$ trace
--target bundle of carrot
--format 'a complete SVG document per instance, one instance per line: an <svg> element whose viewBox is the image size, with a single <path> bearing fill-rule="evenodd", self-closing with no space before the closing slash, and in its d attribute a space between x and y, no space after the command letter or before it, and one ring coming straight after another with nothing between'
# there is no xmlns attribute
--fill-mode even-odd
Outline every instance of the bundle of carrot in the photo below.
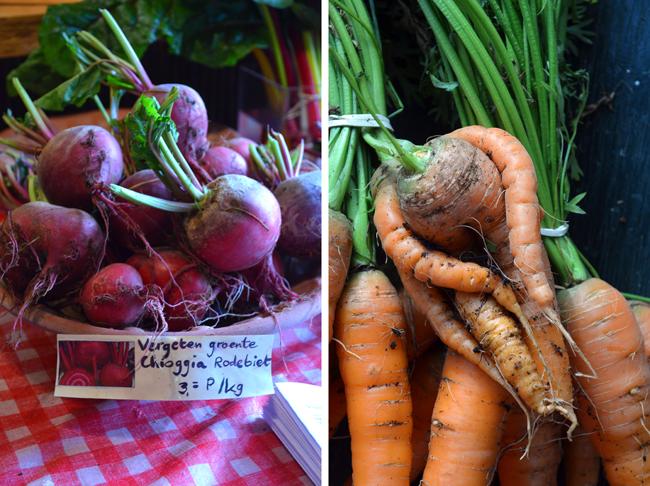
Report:
<svg viewBox="0 0 650 486"><path fill-rule="evenodd" d="M258 62L262 75L271 81L264 86L271 109L283 119L282 133L292 146L307 138L319 145L321 138L320 100L321 86L320 31L313 29L297 28L294 20L281 19L283 13L282 9L270 7L260 2L258 6L267 28L270 40L270 47L266 49L255 47L252 51ZM314 3L314 7L319 9L319 4Z"/></svg>
<svg viewBox="0 0 650 486"><path fill-rule="evenodd" d="M581 2L553 1L541 3L491 0L483 6L477 0L419 0L419 8L435 36L438 72L431 79L441 79L454 98L462 128L421 145L395 138L386 117L386 84L378 26L361 1L330 0L330 85L337 88L330 96L330 113L351 120L372 119L362 127L337 127L330 130L330 209L344 208L351 219L361 213L346 198L345 188L361 187L356 155L369 145L377 155L370 187L374 201L374 229L354 228L361 237L377 234L388 260L386 273L405 290L449 350L448 360L464 359L492 378L497 390L464 401L451 382L480 388L480 380L452 372L452 362L443 372L438 400L453 394L455 413L448 405L434 406L429 453L421 484L488 484L496 477L498 458L516 455L518 460L504 460L497 470L501 483L532 483L542 467L555 482L561 456L559 443L571 441L579 422L603 460L609 484L642 484L650 476L644 460L648 426L643 402L648 384L645 360L637 359L640 332L635 319L621 320L614 308L633 316L628 304L612 296L613 289L581 291L597 274L566 234L566 213L580 211L578 204L584 195L569 197L569 171L577 172L574 141L579 114L586 101L587 73L570 71L563 57L570 20L580 22ZM473 456L460 459L449 454L461 416L478 417L484 427L468 426L486 441L483 459ZM500 393L506 393L524 418L500 441L512 405L501 411L487 404L508 402ZM351 426L353 484L369 484L356 458L368 453L355 447L355 432ZM615 390L604 392L613 373L625 374L628 367L637 366L633 379ZM579 302L603 310L574 325L567 324L582 317ZM339 357L355 352L344 343L336 341ZM558 446L550 454L539 446L549 440ZM615 410L628 407L630 414L616 421ZM558 303L556 285L571 292ZM334 313L339 318L349 299L341 300ZM409 484L404 475L390 484ZM627 345L616 334L633 336ZM348 404L348 418L358 406ZM574 33L584 24L574 23L571 29ZM580 333L589 328L590 338Z"/></svg>

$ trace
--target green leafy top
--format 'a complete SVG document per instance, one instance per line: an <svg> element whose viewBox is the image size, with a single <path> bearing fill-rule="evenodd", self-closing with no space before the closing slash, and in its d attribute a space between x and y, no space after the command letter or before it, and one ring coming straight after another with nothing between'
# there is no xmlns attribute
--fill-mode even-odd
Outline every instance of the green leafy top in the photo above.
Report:
<svg viewBox="0 0 650 486"><path fill-rule="evenodd" d="M107 9L121 27L137 55L141 57L149 45L159 39L165 39L171 53L211 67L233 66L255 47L265 47L268 42L268 34L259 12L253 3L264 3L275 7L288 6L293 15L304 18L313 17L313 8L307 5L299 5L293 0L269 0L265 1L235 0L212 2L197 0L174 1L166 0L85 0L79 3L49 6L38 31L40 45L28 57L25 62L12 71L7 78L7 91L12 95L17 94L10 81L14 77L20 78L25 88L36 95L43 95L77 74L77 63L67 44L66 37L71 38L82 29L93 35L119 56L124 54L118 42L112 34L99 10Z"/></svg>

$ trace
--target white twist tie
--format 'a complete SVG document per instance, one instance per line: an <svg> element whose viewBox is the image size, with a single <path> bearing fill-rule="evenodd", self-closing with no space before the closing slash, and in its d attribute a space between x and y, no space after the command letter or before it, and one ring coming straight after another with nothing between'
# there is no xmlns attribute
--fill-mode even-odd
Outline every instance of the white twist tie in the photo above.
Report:
<svg viewBox="0 0 650 486"><path fill-rule="evenodd" d="M350 115L329 115L328 124L329 128L345 126L354 127L361 127L378 128L380 126L371 114L352 114ZM390 121L388 118L382 115L377 115L377 117L388 130L393 131Z"/></svg>
<svg viewBox="0 0 650 486"><path fill-rule="evenodd" d="M542 228L540 230L542 236L557 237L561 237L567 234L569 227L568 223L565 223L558 227L554 229Z"/></svg>

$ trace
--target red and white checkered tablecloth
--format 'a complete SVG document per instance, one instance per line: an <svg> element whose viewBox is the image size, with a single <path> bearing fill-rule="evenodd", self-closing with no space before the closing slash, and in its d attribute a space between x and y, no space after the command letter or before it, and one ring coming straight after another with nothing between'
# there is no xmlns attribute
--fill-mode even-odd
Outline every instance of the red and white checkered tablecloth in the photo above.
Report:
<svg viewBox="0 0 650 486"><path fill-rule="evenodd" d="M39 485L91 486L105 484L116 485L232 485L312 485L308 477L262 418L262 408L269 396L230 400L171 402L75 399L53 397L56 362L56 336L25 323L22 344L15 350L7 348L0 354L0 485ZM321 320L319 316L313 320L282 332L282 346L276 335L273 352L273 381L294 381L321 385ZM5 343L12 329L12 322L0 323L0 335Z"/></svg>

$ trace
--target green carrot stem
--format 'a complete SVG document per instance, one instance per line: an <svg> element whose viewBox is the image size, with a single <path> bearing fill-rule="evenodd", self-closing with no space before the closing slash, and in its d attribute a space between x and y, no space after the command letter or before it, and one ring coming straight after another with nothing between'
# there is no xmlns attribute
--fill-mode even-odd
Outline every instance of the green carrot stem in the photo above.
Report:
<svg viewBox="0 0 650 486"><path fill-rule="evenodd" d="M423 173L425 169L426 165L421 162L416 156L408 152L404 151L402 147L391 133L387 129L378 117L371 104L363 95L354 77L347 66L343 62L343 61L334 50L330 48L330 57L334 59L350 85L356 93L359 101L367 111L374 119L377 123L381 134L383 134L395 150L394 156L409 172L416 173ZM366 130L363 136L370 135Z"/></svg>
<svg viewBox="0 0 650 486"><path fill-rule="evenodd" d="M477 93L475 87L463 65L461 60L445 32L428 0L417 0L424 14L426 19L434 33L437 42L455 74L466 98L472 109L476 117L478 124L485 127L490 127L494 126Z"/></svg>

